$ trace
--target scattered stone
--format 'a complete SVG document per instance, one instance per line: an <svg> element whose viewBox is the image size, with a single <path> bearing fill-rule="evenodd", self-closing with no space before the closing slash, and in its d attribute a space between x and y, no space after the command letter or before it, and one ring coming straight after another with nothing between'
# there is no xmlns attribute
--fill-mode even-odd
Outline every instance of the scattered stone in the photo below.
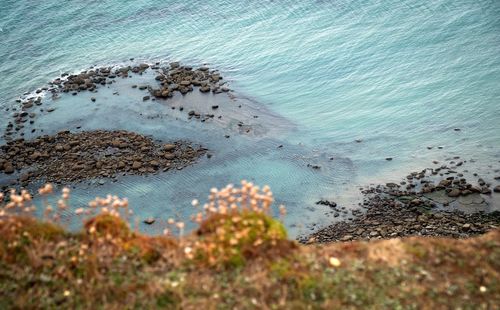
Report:
<svg viewBox="0 0 500 310"><path fill-rule="evenodd" d="M307 166L312 168L313 169L317 170L321 169L321 166L317 165L315 165L307 164Z"/></svg>
<svg viewBox="0 0 500 310"><path fill-rule="evenodd" d="M407 177L408 181L401 182L402 186L395 183L388 183L384 185L371 186L362 190L365 199L361 205L365 212L355 209L351 211L354 218L347 216L348 221L341 221L319 230L310 235L297 238L300 242L305 243L311 239L317 242L326 242L360 240L401 237L416 235L425 236L444 236L458 238L467 237L483 233L500 226L500 212L496 211L487 213L487 203L482 195L486 193L487 187L475 187L467 182L465 178L450 176L444 179L433 174L436 168L411 173ZM337 217L346 210L336 207L340 212L332 213L333 218ZM481 208L465 213L459 208ZM321 200L317 204L329 205L329 201ZM500 193L500 184L492 190Z"/></svg>
<svg viewBox="0 0 500 310"><path fill-rule="evenodd" d="M326 200L321 200L316 202L317 205L323 205L331 207L329 208L333 208L337 207L337 204L334 202L333 202Z"/></svg>
<svg viewBox="0 0 500 310"><path fill-rule="evenodd" d="M184 94L193 91L194 87L199 87L201 92L208 92L213 91L214 93L227 92L231 90L222 82L223 78L219 73L204 66L197 69L187 66L182 66L179 62L175 62L161 68L159 63L152 66L145 63L133 66L126 66L117 68L109 67L98 67L83 71L77 74L72 74L64 73L58 78L49 83L49 87L45 87L35 90L39 97L30 97L26 99L20 98L15 101L22 105L23 110L27 110L31 109L36 105L42 105L42 90L52 93L52 99L59 99L59 93L70 93L75 96L84 91L97 92L99 87L114 83L118 77L126 78L131 77L130 74L135 73L142 75L149 67L156 71L157 74L155 80L159 82L159 88L155 89L149 85L133 85L130 87L142 90L148 90L154 98L148 95L143 96L143 101L152 100L156 100L156 98L169 98L173 96L176 91ZM9 141L14 139L14 135L23 136L23 124L29 121L27 117L16 115L13 120L17 126L13 127L6 126L4 134L4 138ZM203 122L212 116L192 115ZM31 113L29 123L33 124L35 115ZM56 108L49 108L44 110L49 113L54 111ZM96 103L96 97L91 97L90 100ZM118 92L114 92L113 95L118 95Z"/></svg>

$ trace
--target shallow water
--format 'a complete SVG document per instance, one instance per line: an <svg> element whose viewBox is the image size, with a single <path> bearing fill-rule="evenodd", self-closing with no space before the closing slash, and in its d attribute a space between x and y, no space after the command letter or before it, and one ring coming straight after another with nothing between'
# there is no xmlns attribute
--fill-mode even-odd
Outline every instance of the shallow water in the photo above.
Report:
<svg viewBox="0 0 500 310"><path fill-rule="evenodd" d="M158 138L187 138L204 143L216 153L213 158L173 175L123 179L117 184L105 184L96 191L125 194L141 205L139 214L151 215L168 214L158 202L169 201L188 206L190 198L202 198L211 186L218 186L244 178L271 185L277 198L290 206L289 226L316 222L320 225L331 220L313 203L320 198L330 198L341 203L352 204L355 186L382 181L396 181L410 171L431 166L433 161L456 155L467 159L476 158L475 165L485 179L493 183L494 170L500 168L500 3L496 1L313 1L195 1L19 1L3 0L0 4L0 77L0 108L11 107L19 94L36 89L63 72L74 72L95 64L117 64L134 57L138 60L177 60L194 65L204 63L219 69L242 100L247 97L255 110L241 113L248 118L256 111L266 116L259 120L263 128L260 136L248 136L235 133L234 124L205 125L179 118L171 111L160 119L153 116L168 110L150 102L143 104L140 93L131 93L125 85L117 97L110 91L99 91L97 112L85 95L60 99L61 108L41 120L40 126L54 129L79 123L84 128L123 128L151 134ZM308 168L307 163L322 165L319 171ZM10 115L2 112L0 123L4 124ZM275 149L278 144L284 144L284 149ZM65 104L72 105L73 109L62 108ZM161 195L151 193L161 188ZM228 140L222 137L232 131ZM292 227L295 233L302 229Z"/></svg>

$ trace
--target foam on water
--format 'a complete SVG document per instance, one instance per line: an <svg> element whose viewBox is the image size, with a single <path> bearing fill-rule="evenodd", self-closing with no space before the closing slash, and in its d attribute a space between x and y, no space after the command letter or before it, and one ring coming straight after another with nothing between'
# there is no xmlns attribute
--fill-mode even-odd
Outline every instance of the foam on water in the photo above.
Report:
<svg viewBox="0 0 500 310"><path fill-rule="evenodd" d="M173 176L130 179L119 184L107 184L96 191L131 192L138 197L148 194L152 202L170 200L187 205L193 194L205 193L211 185L219 186L245 177L261 184L270 183L277 197L292 205L297 219L319 198L333 198L337 201L350 197L353 185L382 181L396 181L411 170L429 167L432 162L455 154L467 159L474 158L485 179L493 179L486 173L499 168L500 148L500 3L494 0L389 1L233 1L223 0L193 1L59 1L51 0L42 2L5 0L0 3L0 63L1 69L0 108L13 107L16 96L35 89L65 71L71 72L96 64L114 64L134 56L146 60L179 60L191 64L208 63L221 71L241 97L249 96L252 108L242 114L250 117L255 110L270 116L260 124L279 124L278 129L270 125L259 138L232 134L231 147L218 139L233 127L228 123L212 128L193 122L175 121L176 113L154 119L163 107L150 103L132 104L141 98L139 93L130 92L125 84L117 97L105 88L98 96L99 107L97 111L83 94L66 101L75 107L70 110L62 108L42 120L40 126L54 129L78 123L85 128L122 128L151 134L158 138L198 138L219 154L211 163L201 163ZM169 187L164 196L153 197L148 188ZM313 171L305 166L316 161L322 165L321 171ZM157 208L141 208L145 214L161 214ZM290 150L278 151L274 148L279 142ZM10 113L1 113L2 128ZM324 211L310 211L321 219ZM152 117L136 118L139 112ZM182 196L174 194L183 187Z"/></svg>

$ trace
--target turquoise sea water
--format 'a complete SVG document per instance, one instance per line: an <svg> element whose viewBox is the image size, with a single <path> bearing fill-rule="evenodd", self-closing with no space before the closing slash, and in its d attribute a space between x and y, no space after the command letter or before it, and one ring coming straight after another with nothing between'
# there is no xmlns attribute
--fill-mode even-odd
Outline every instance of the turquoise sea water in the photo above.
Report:
<svg viewBox="0 0 500 310"><path fill-rule="evenodd" d="M10 116L4 109L13 106L17 97L27 91L32 91L66 71L75 72L93 65L119 64L133 57L144 61L177 60L193 65L207 63L220 70L240 97L252 98L257 110L278 116L281 122L268 121L267 127L278 127L277 133L256 140L236 137L229 142L215 138L218 129L209 130L193 122L170 123L120 122L116 119L106 122L84 120L84 104L78 118L88 128L127 128L154 135L159 138L182 137L204 142L217 151L213 162L206 161L181 173L140 181L134 179L100 187L96 191L111 191L130 196L139 204L146 199L150 205L164 201L189 204L189 198L203 198L212 184L218 186L244 178L271 185L277 197L291 207L290 227L308 220L321 224L331 221L313 202L321 198L330 198L348 204L354 187L377 181L397 180L412 170L430 166L432 161L456 155L476 159L478 167L488 170L498 169L500 156L500 1L374 1L228 1L218 0L196 1L54 1L0 0L0 121L2 129ZM171 214L171 207L149 209L141 204L138 214L160 216ZM48 120L46 124L72 118L70 109ZM121 108L117 99L110 95L107 99L115 112ZM323 168L319 172L306 167L307 163L320 164ZM285 143L284 150L277 151L275 145ZM134 100L132 94L125 100Z"/></svg>

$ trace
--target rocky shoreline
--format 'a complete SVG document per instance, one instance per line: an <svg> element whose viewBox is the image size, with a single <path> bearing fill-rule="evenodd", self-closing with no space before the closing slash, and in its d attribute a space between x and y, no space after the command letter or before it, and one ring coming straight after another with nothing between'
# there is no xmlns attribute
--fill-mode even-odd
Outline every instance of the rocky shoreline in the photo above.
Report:
<svg viewBox="0 0 500 310"><path fill-rule="evenodd" d="M110 67L98 67L83 71L77 74L64 74L50 82L48 86L39 88L33 93L27 93L16 100L20 107L8 108L4 112L12 112L12 120L6 125L3 136L6 141L10 141L18 137L23 137L27 124L32 125L36 122L38 114L50 113L54 111L54 107L42 108L44 94L51 94L52 100L57 100L61 93L69 93L75 96L84 91L97 93L99 88L110 84L117 83L119 79L132 78L133 74L142 75L148 70L154 70L156 74L151 84L132 85L132 88L142 91L147 92L142 98L143 101L161 99L166 100L173 97L176 92L184 95L198 88L201 93L212 93L217 94L231 91L228 87L222 76L217 70L213 70L206 66L196 68L181 65L178 61L165 65L157 62L153 64L142 63L132 66ZM215 115L210 113L202 115L195 110L186 111L188 118L195 118L203 121ZM92 102L98 102L97 97L91 97ZM31 129L32 133L36 131L35 127ZM219 106L212 106L213 111Z"/></svg>
<svg viewBox="0 0 500 310"><path fill-rule="evenodd" d="M317 231L310 235L298 238L301 243L345 242L355 240L381 239L410 236L442 236L460 238L481 234L493 229L500 227L500 211L485 212L486 203L484 197L491 197L500 193L500 185L494 186L486 182L476 173L471 174L477 178L477 184L472 184L466 180L462 172L457 171L465 162L456 157L446 165L411 173L400 184L390 183L360 189L365 201L360 205L361 209L351 210L355 218L349 221L339 222ZM336 215L341 212L346 212L344 207L338 207L335 202L320 200L317 204L329 206ZM494 180L499 181L500 177L496 176ZM470 172L464 168L463 173Z"/></svg>
<svg viewBox="0 0 500 310"><path fill-rule="evenodd" d="M205 154L207 150L200 146L196 146L186 141L176 141L165 143L136 133L124 131L107 131L100 130L86 132L72 133L66 130L53 136L41 136L29 141L22 139L11 141L4 145L0 146L0 172L6 174L20 173L14 184L4 184L2 190L6 190L7 186L18 185L25 186L35 181L51 182L62 184L98 178L115 178L119 175L143 175L176 169L180 170L195 163L199 157Z"/></svg>

